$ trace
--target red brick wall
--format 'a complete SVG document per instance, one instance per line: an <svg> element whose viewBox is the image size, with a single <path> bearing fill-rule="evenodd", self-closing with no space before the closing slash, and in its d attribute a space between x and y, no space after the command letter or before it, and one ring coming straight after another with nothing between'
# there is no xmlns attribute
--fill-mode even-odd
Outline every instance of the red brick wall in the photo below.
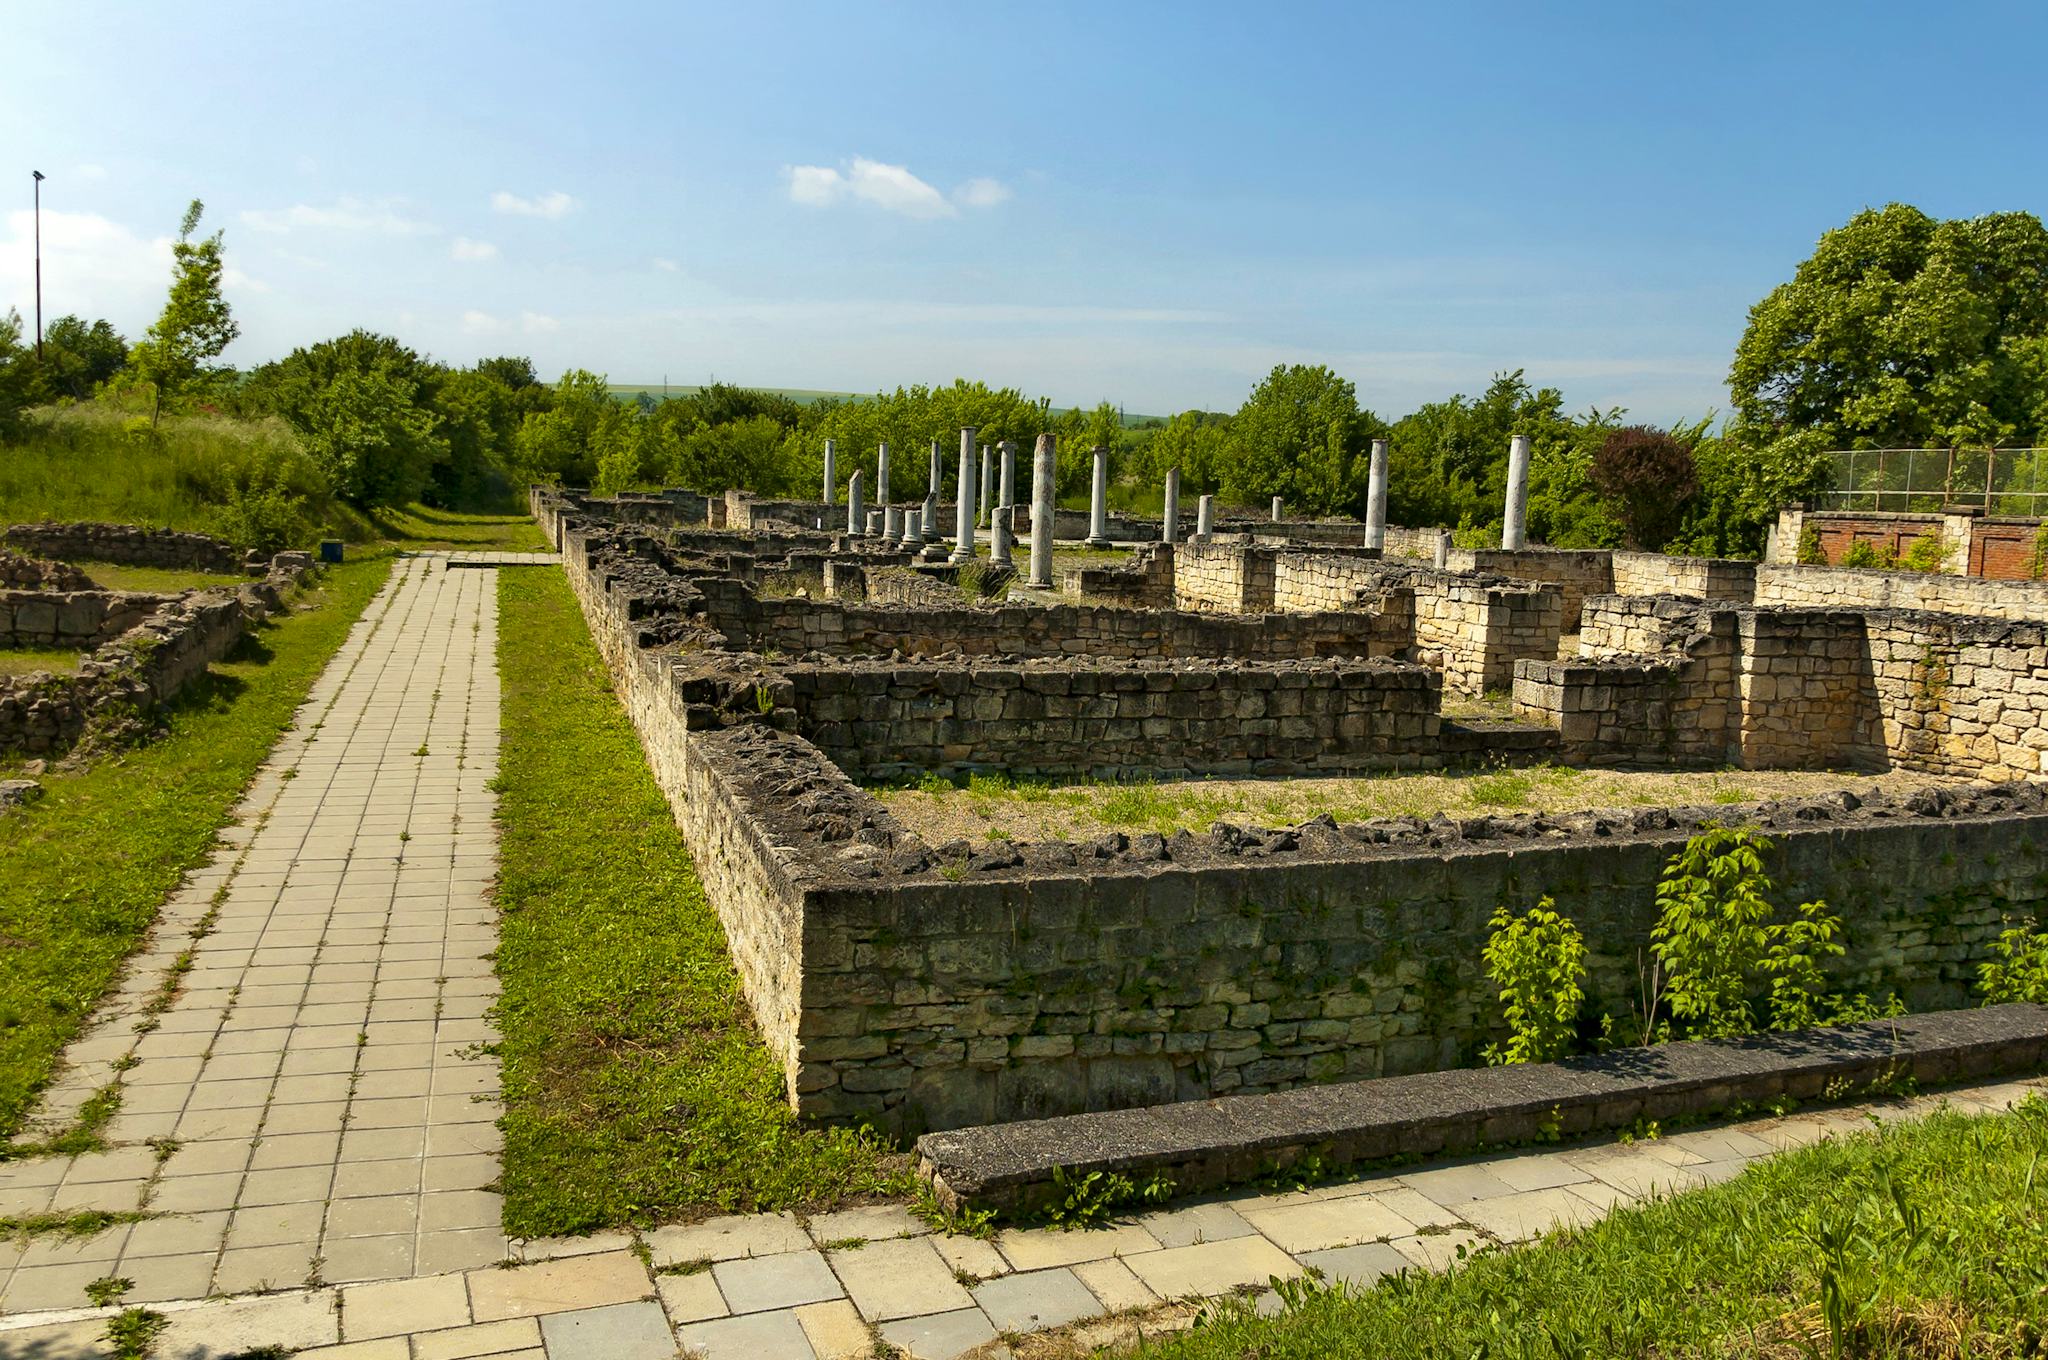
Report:
<svg viewBox="0 0 2048 1360"><path fill-rule="evenodd" d="M1931 517L1925 520L1874 519L1866 520L1830 516L1825 518L1810 516L1806 522L1818 528L1821 547L1829 565L1839 565L1851 546L1858 541L1870 543L1880 551L1888 548L1902 558L1917 538L1930 535L1940 537L1941 520Z"/></svg>
<svg viewBox="0 0 2048 1360"><path fill-rule="evenodd" d="M1972 525L1969 573L1974 576L2004 579L2032 579L2035 574L2036 540L2040 530L2034 524L1978 523Z"/></svg>

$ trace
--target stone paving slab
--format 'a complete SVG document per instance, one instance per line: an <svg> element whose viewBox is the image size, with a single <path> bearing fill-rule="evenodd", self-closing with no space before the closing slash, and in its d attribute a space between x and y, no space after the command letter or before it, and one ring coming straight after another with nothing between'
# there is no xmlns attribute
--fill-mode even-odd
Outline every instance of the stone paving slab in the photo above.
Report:
<svg viewBox="0 0 2048 1360"><path fill-rule="evenodd" d="M517 1244L527 1263L214 1301L161 1303L186 1355L230 1354L253 1345L293 1345L322 1360L580 1360L673 1354L825 1360L872 1355L878 1338L921 1360L1004 1354L999 1337L1066 1325L1084 1338L1129 1339L1137 1316L1151 1333L1185 1323L1188 1310L1165 1307L1176 1300L1251 1289L1269 1299L1270 1280L1313 1272L1363 1286L1406 1267L1440 1271L1456 1263L1459 1250L1514 1244L1561 1225L1586 1223L1637 1199L1597 1175L1663 1175L1672 1189L1722 1178L1777 1150L1928 1112L1946 1103L1967 1111L2000 1111L2048 1082L2039 1078L1675 1135L1669 1139L1510 1152L1289 1192L1236 1191L1093 1231L1008 1230L991 1241L936 1236L892 1205L817 1216L805 1225L789 1214L740 1217L659 1231ZM79 1310L0 1317L0 1355L94 1356L105 1312ZM55 1248L37 1251L38 1268L104 1272L105 1262L61 1265ZM851 1243L851 1222L901 1229L901 1235Z"/></svg>

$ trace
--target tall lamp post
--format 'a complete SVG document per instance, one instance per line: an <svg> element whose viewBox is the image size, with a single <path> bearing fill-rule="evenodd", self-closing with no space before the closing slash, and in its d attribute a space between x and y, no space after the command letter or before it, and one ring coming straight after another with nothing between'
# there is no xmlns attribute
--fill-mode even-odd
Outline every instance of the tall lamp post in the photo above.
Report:
<svg viewBox="0 0 2048 1360"><path fill-rule="evenodd" d="M36 317L37 359L39 367L43 360L43 334L41 280L40 275L40 185L45 177L41 171L32 170L34 185L34 224Z"/></svg>

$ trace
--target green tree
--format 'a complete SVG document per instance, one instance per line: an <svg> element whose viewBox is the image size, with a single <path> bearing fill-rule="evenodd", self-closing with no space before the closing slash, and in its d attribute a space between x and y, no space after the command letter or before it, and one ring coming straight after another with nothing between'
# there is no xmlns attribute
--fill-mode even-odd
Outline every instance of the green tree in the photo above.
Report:
<svg viewBox="0 0 2048 1360"><path fill-rule="evenodd" d="M1364 454L1370 439L1384 431L1384 423L1358 407L1354 385L1324 366L1278 365L1252 391L1229 425L1226 459L1218 480L1224 495L1235 503L1257 505L1278 494L1290 505L1317 513L1363 506L1367 466Z"/></svg>
<svg viewBox="0 0 2048 1360"><path fill-rule="evenodd" d="M203 213L203 202L195 198L187 208L173 252L173 279L166 305L158 320L129 354L129 364L139 379L148 382L153 389L152 422L159 417L165 403L191 394L215 374L209 366L240 333L221 290L224 250L220 231L200 240L193 239Z"/></svg>
<svg viewBox="0 0 2048 1360"><path fill-rule="evenodd" d="M306 447L327 476L336 495L359 505L396 504L418 499L443 482L451 452L437 405L445 371L394 338L359 329L337 338L301 348L252 372L236 397L245 412L278 414L298 432Z"/></svg>
<svg viewBox="0 0 2048 1360"><path fill-rule="evenodd" d="M18 312L11 308L0 314L0 439L13 439L21 433L22 413L31 400L35 375L33 351L21 343L22 322Z"/></svg>
<svg viewBox="0 0 2048 1360"><path fill-rule="evenodd" d="M555 387L551 408L526 415L513 441L511 462L514 475L523 482L558 482L589 487L597 480L597 444L601 419L619 405L610 394L607 378L582 370L570 370Z"/></svg>
<svg viewBox="0 0 2048 1360"><path fill-rule="evenodd" d="M75 315L65 315L51 322L45 332L41 371L42 393L45 398L69 397L81 401L91 397L96 386L114 376L125 366L128 356L127 342L104 318L90 323Z"/></svg>
<svg viewBox="0 0 2048 1360"><path fill-rule="evenodd" d="M2048 370L2048 230L2030 213L2013 212L1942 221L1904 204L1864 211L1825 235L1793 275L1753 307L1729 375L1739 425L1753 449L1789 435L1815 431L1832 448L1924 447L2040 440Z"/></svg>

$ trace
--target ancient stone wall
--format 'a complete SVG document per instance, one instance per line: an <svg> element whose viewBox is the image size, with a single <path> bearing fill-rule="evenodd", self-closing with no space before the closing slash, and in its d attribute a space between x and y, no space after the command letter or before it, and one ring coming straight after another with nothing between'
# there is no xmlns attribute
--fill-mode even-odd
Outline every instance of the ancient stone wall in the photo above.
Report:
<svg viewBox="0 0 2048 1360"><path fill-rule="evenodd" d="M1213 537L1207 542L1191 542L1176 549L1173 607L1185 610L1247 614L1273 612L1278 607L1275 594L1275 560L1280 548L1254 546L1243 540ZM1349 607L1349 600L1320 607L1334 609Z"/></svg>
<svg viewBox="0 0 2048 1360"><path fill-rule="evenodd" d="M2048 879L2048 793L2026 786L1965 793L1929 789L1902 803L1841 796L1789 805L1511 818L1392 819L1348 827L1323 818L1292 830L1104 837L1094 843L927 845L898 827L796 730L808 723L840 724L855 747L861 722L881 722L880 744L907 746L905 724L931 719L1000 724L978 675L1062 676L1046 695L1080 707L1122 690L1113 666L953 666L796 662L758 682L763 712L734 715L729 706L762 658L718 649L701 584L678 581L654 563L569 533L566 560L574 584L727 931L747 995L799 1113L908 1131L1426 1070L1471 1060L1498 1031L1498 1001L1479 959L1493 909L1550 896L1584 929L1590 946L1589 1017L1628 1010L1664 864L1705 821L1756 821L1784 843L1769 861L1783 905L1823 896L1845 916L1848 953L1833 970L1836 984L1881 996L1896 988L1915 1008L1962 1004L1998 929L2044 918ZM1688 664L1721 646L1727 704L1741 703L1733 662L1746 645L1756 677L1809 674L1777 665L1814 624L1778 618L1742 637L1738 610L1698 610L1707 638L1673 657ZM1177 676L1223 666L1130 667L1166 697L1166 714L1128 720L1169 723L1182 692ZM1657 627L1608 611L1613 635ZM1357 666L1360 675L1417 675L1403 668ZM1269 670L1321 675L1321 664Z"/></svg>
<svg viewBox="0 0 2048 1360"><path fill-rule="evenodd" d="M0 647L41 648L64 647L86 650L112 640L178 598L175 594L140 592L115 592L87 589L79 590L0 590Z"/></svg>
<svg viewBox="0 0 2048 1360"><path fill-rule="evenodd" d="M948 777L993 770L1021 776L1102 778L1333 774L1440 767L1440 677L1421 667L1388 661L1106 663L1093 660L961 665L842 662L785 666L780 673L793 684L799 732L857 780L888 780L935 772Z"/></svg>
<svg viewBox="0 0 2048 1360"><path fill-rule="evenodd" d="M0 548L0 590L13 591L51 590L56 591L92 590L98 588L86 572L70 564L21 555Z"/></svg>
<svg viewBox="0 0 2048 1360"><path fill-rule="evenodd" d="M1627 1015L1641 985L1636 965L1656 918L1655 886L1692 827L1656 810L1633 822L1607 814L1608 835L1452 840L1438 848L1369 847L1333 828L1282 854L1226 865L1155 842L1155 863L1133 866L1077 846L1072 870L830 884L804 902L803 1032L833 1037L827 1047L802 1046L802 1108L904 1128L945 1128L1431 1070L1471 1062L1496 1031L1498 1000L1479 956L1496 905L1527 906L1549 892L1589 943L1586 1016ZM1832 972L1837 985L1882 997L1896 990L1914 1009L1970 1004L1977 963L2003 925L2043 918L2048 889L2048 815L1780 824L1769 866L1782 910L1818 896L1844 916L1847 953ZM1477 819L1472 831L1502 838L1511 819ZM1753 815L1748 810L1702 809L1699 818Z"/></svg>
<svg viewBox="0 0 2048 1360"><path fill-rule="evenodd" d="M1126 562L1115 566L1077 568L1066 572L1062 585L1063 593L1101 602L1111 602L1132 608L1175 609L1180 546L1155 543L1137 546Z"/></svg>
<svg viewBox="0 0 2048 1360"><path fill-rule="evenodd" d="M50 558L79 559L129 565L140 565L238 575L243 571L243 555L230 544L206 535L130 525L82 522L78 523L30 523L0 527L0 544L26 554Z"/></svg>
<svg viewBox="0 0 2048 1360"><path fill-rule="evenodd" d="M1995 580L1930 573L1849 569L1766 562L1757 567L1755 604L1830 608L1903 609L2000 618L2048 621L2048 582Z"/></svg>
<svg viewBox="0 0 2048 1360"><path fill-rule="evenodd" d="M1558 588L1565 631L1575 631L1585 597L1615 592L1611 551L1603 549L1577 550L1573 549L1531 548L1517 550L1452 548L1445 566L1455 572L1473 572L1511 578L1517 581L1552 584Z"/></svg>
<svg viewBox="0 0 2048 1360"><path fill-rule="evenodd" d="M1363 613L1237 617L1090 605L910 608L778 598L755 599L742 591L719 592L714 582L704 582L712 621L734 646L798 656L814 651L838 655L962 655L1011 657L1088 656L1110 659L1226 656L1248 660L1275 660L1338 656L1387 656L1406 644L1406 637L1394 638L1378 615Z"/></svg>
<svg viewBox="0 0 2048 1360"><path fill-rule="evenodd" d="M1625 596L1683 595L1718 603L1748 604L1754 601L1757 563L1745 560L1685 557L1618 551L1611 554L1613 593Z"/></svg>

